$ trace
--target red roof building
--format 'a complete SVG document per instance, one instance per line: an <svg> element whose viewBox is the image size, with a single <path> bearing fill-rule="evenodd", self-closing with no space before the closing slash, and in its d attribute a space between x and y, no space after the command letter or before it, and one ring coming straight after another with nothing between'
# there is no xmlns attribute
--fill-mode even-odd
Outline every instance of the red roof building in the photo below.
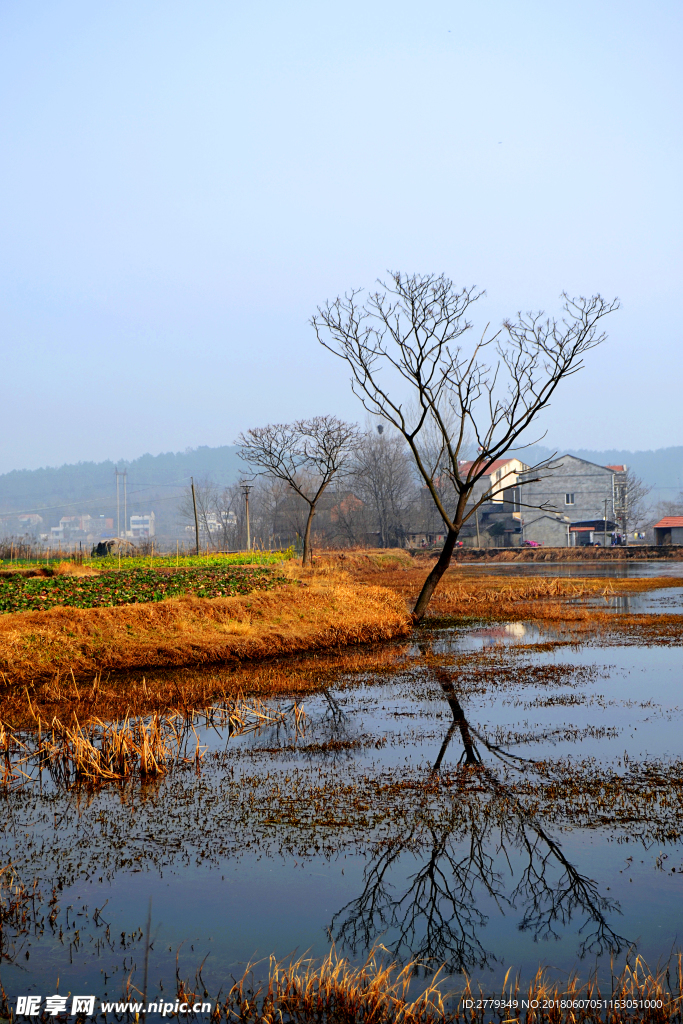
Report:
<svg viewBox="0 0 683 1024"><path fill-rule="evenodd" d="M491 493L491 502L504 503L504 491L516 487L520 475L528 470L528 466L514 456L513 458L495 460L487 468L473 497L476 501L485 491ZM459 462L458 466L461 477L466 478L474 462L470 460ZM510 511L515 518L519 518L519 511L511 506Z"/></svg>
<svg viewBox="0 0 683 1024"><path fill-rule="evenodd" d="M683 544L683 516L666 516L654 525L655 545L674 545Z"/></svg>

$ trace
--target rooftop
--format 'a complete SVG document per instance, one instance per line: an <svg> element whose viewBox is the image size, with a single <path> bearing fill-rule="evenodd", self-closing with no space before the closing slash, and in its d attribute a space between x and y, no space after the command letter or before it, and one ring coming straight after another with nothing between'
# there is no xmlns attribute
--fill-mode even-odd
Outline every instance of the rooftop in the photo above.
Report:
<svg viewBox="0 0 683 1024"><path fill-rule="evenodd" d="M666 516L654 525L654 528L666 529L678 527L679 528L683 528L683 516Z"/></svg>
<svg viewBox="0 0 683 1024"><path fill-rule="evenodd" d="M512 458L495 460L486 470L484 475L491 475L491 474L512 462L521 462L515 457ZM459 470L466 475L474 463L471 459L467 461L459 462ZM520 463L523 467L526 464Z"/></svg>

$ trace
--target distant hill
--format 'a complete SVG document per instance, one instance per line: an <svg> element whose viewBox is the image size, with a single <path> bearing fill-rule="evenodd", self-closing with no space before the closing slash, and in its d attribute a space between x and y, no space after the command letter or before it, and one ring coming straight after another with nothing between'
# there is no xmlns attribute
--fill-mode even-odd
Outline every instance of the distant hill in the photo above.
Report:
<svg viewBox="0 0 683 1024"><path fill-rule="evenodd" d="M101 463L88 462L34 470L19 470L0 475L0 516L36 511L44 517L43 530L59 523L61 516L81 513L116 517L116 485L115 468L127 470L128 514L155 511L158 533L176 534L178 501L193 475L196 482L207 477L221 486L235 481L243 470L235 446L210 447L204 446L180 453L167 453L154 456L147 454L129 462L123 460L116 464L109 460Z"/></svg>
<svg viewBox="0 0 683 1024"><path fill-rule="evenodd" d="M567 448L557 449L558 454L569 454L600 465L624 464L652 488L650 501L674 500L683 489L683 446L678 446L645 451L607 450L602 451ZM529 464L548 458L554 454L555 450L540 445L536 445L518 453L519 457Z"/></svg>

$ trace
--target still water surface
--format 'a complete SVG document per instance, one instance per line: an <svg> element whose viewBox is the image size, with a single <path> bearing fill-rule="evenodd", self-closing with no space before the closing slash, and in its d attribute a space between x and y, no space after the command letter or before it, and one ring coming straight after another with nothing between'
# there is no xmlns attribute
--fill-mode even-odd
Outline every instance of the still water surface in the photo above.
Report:
<svg viewBox="0 0 683 1024"><path fill-rule="evenodd" d="M651 813L632 796L634 811L617 817L543 813L543 799L521 790L548 766L569 778L579 770L622 777L632 770L676 772L683 761L683 650L681 646L549 645L543 631L528 623L420 631L411 643L396 645L393 669L331 675L320 658L322 692L303 699L305 731L292 720L239 738L208 728L200 736L207 749L200 772L179 769L156 785L58 793L46 779L6 798L3 864L10 859L24 882L38 875L45 905L43 933L16 938L0 975L9 995L69 990L117 997L129 976L141 986L144 932L150 899L154 941L150 961L150 997L173 988L177 960L180 976L191 977L204 959L203 978L211 994L231 983L249 959L298 953L324 955L331 945L358 961L378 942L402 959L415 955L447 962L456 979L465 971L492 989L511 965L528 978L542 961L563 972L621 961L632 946L654 965L682 945L683 851L678 803L659 798ZM680 590L646 593L637 611L682 611ZM681 565L656 566L656 575L680 574ZM629 563L623 568L637 576L650 565ZM47 903L54 888L55 911L51 928ZM543 566L549 576L570 566ZM573 574L586 576L588 566L579 564Z"/></svg>

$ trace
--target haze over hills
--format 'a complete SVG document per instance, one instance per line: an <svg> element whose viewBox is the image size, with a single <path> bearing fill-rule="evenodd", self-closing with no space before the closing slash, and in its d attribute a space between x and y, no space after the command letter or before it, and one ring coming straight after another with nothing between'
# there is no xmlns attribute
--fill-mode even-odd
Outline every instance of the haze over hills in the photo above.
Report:
<svg viewBox="0 0 683 1024"><path fill-rule="evenodd" d="M43 516L43 531L57 524L62 516L88 513L92 516L116 517L116 485L115 468L127 470L128 515L155 511L158 534L177 534L179 523L177 509L179 500L191 477L198 481L208 478L222 486L235 482L244 471L235 446L202 447L177 453L166 453L155 456L147 454L131 461L68 464L60 467L13 471L0 476L0 517L37 512ZM683 445L648 451L557 449L558 454L568 453L602 465L624 463L651 488L650 502L675 499L683 489ZM551 457L556 450L540 445L518 451L519 457L529 464Z"/></svg>
<svg viewBox="0 0 683 1024"><path fill-rule="evenodd" d="M15 470L0 476L0 516L37 512L43 516L43 530L58 524L61 516L86 513L94 516L116 517L116 482L115 469L127 470L127 505L128 515L155 511L158 532L162 534L175 533L178 523L177 508L179 499L193 476L196 482L207 478L222 486L235 481L243 470L235 446L202 447L177 453L166 453L155 456L146 454L132 461L121 460L116 464L109 459L100 463L87 462L33 470Z"/></svg>

